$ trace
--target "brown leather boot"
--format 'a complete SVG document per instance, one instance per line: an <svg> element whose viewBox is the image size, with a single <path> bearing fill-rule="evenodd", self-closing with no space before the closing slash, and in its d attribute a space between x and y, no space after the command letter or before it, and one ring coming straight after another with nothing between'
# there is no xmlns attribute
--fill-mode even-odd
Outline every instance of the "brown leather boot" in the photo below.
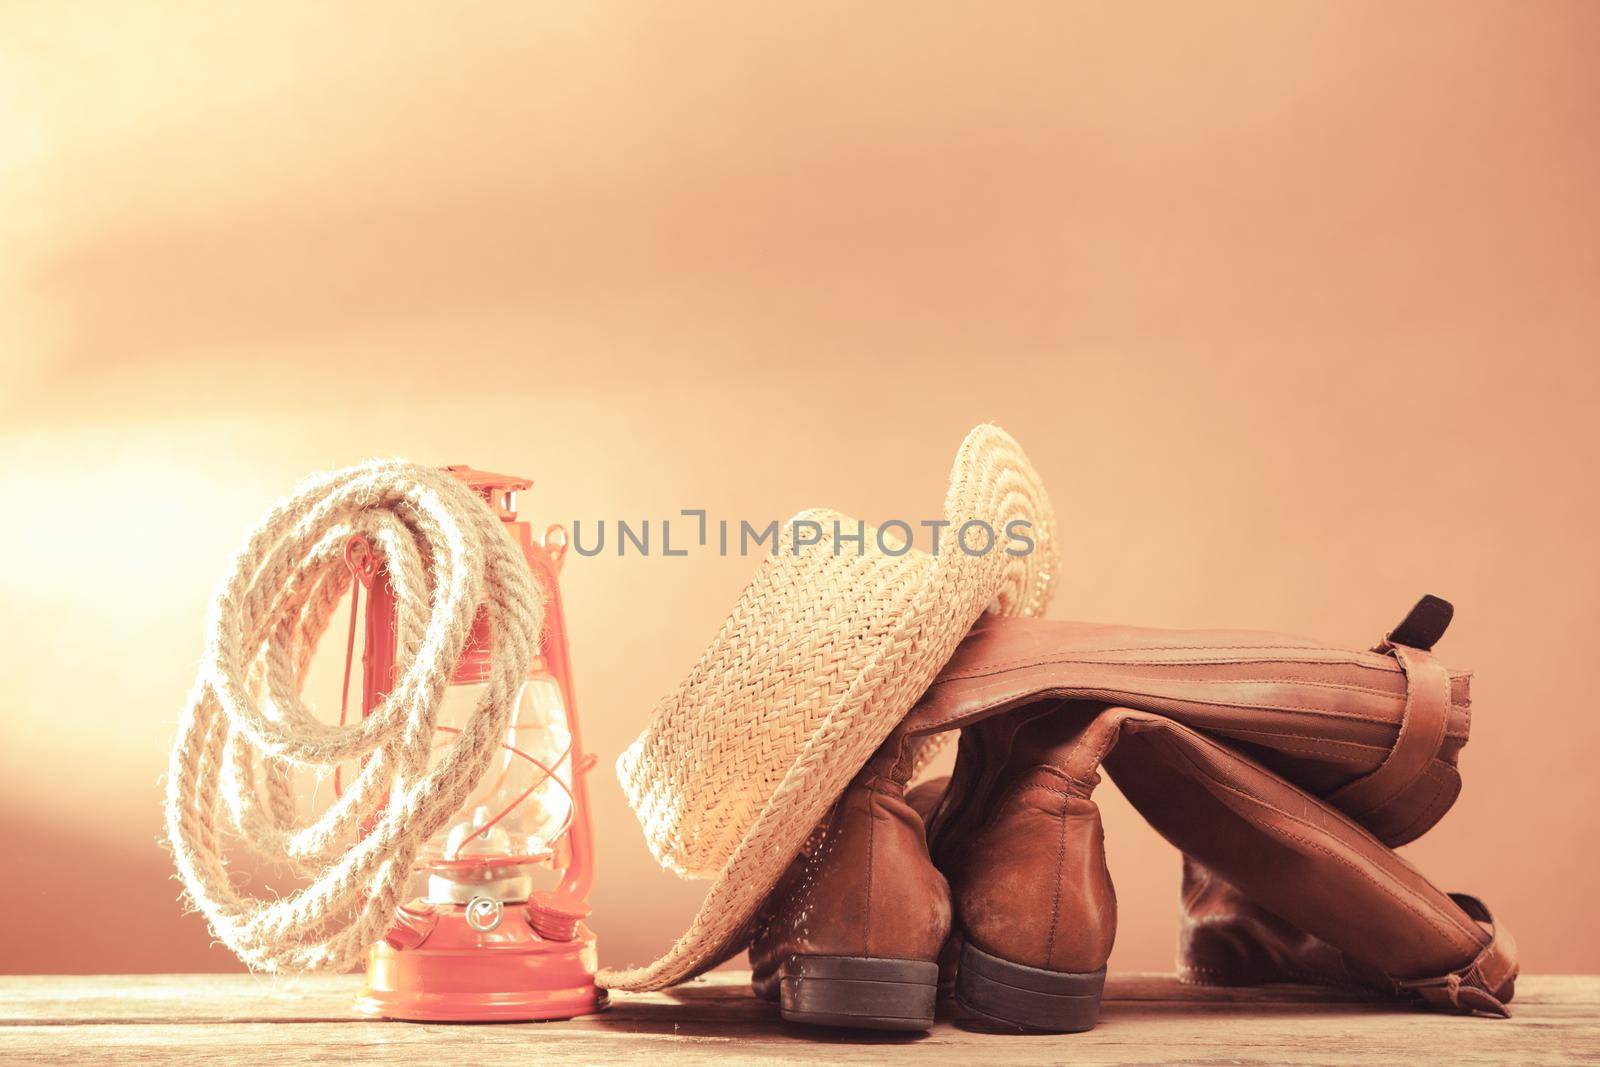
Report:
<svg viewBox="0 0 1600 1067"><path fill-rule="evenodd" d="M1102 762L1130 803L1167 840L1210 873L1186 884L1183 965L1190 980L1237 982L1287 979L1362 985L1449 1011L1505 1015L1518 972L1514 939L1476 898L1442 892L1392 850L1422 834L1448 810L1461 782L1455 765L1469 726L1468 674L1446 670L1429 651L1452 614L1447 603L1429 596L1373 651L1342 649L1287 635L1220 631L1159 631L1035 620L981 621L901 727L913 735L960 727L964 738L950 792L929 826L935 860L951 880L959 934L982 951L1025 966L1026 935L1002 954L995 932L1044 914L1058 938L1064 904L1024 895L1022 879L997 898L980 890L1026 857L1026 845L989 844L984 834L1019 817L1026 795L1056 790L1061 864L1070 869L1069 849L1078 852L1079 895L1099 894L1100 843L1087 798ZM963 960L963 1000L971 1004L983 991ZM1032 878L1068 897L1070 883L1036 873ZM1075 919L1093 928L1095 910L1084 906ZM1017 979L1006 984L1035 992L1049 987Z"/></svg>
<svg viewBox="0 0 1600 1067"><path fill-rule="evenodd" d="M905 787L911 771L911 745L902 734L891 736L850 784L779 882L763 907L749 952L756 994L778 1002L784 1019L825 1025L917 1031L933 1025L938 975L937 958L951 927L948 885L929 860L923 817L906 802Z"/></svg>
<svg viewBox="0 0 1600 1067"><path fill-rule="evenodd" d="M1210 968L1213 981L1298 973L1300 980L1352 980L1452 1010L1504 1014L1516 973L1514 942L1476 899L1440 892L1388 848L1419 836L1448 809L1460 784L1454 763L1466 736L1468 676L1446 671L1425 654L1450 617L1447 604L1427 597L1375 652L1350 651L1278 634L1157 630L993 618L980 623L900 729L908 736L962 728L956 772L923 837L921 817L904 795L909 748L898 734L859 775L771 897L751 954L758 992L783 1002L786 1017L842 1025L924 1028L932 1021L931 964L949 921L949 897L928 859L927 840L955 892L957 997L974 1016L1016 1029L1071 1030L1093 1026L1115 925L1115 905L1093 791L1103 761L1136 808L1175 846L1226 876L1185 897L1190 918L1184 957L1190 978ZM937 789L919 787L917 803L931 803Z"/></svg>
<svg viewBox="0 0 1600 1067"><path fill-rule="evenodd" d="M973 1018L1004 1029L1063 1032L1088 1030L1095 1025L1116 924L1116 899L1106 864L1100 814L1090 795L1100 776L1074 754L1087 716L1059 713L1048 703L989 718L963 730L951 785L931 827L935 864L950 881L957 923L950 957L957 970L953 987L958 1004Z"/></svg>
<svg viewBox="0 0 1600 1067"><path fill-rule="evenodd" d="M1182 915L1178 957L1180 979L1190 983L1228 986L1270 983L1302 983L1364 989L1383 994L1412 993L1438 1008L1500 1016L1507 1015L1516 976L1515 949L1508 933L1499 930L1488 946L1453 978L1401 981L1260 906L1249 895L1191 857L1183 857ZM1448 899L1468 918L1493 930L1495 920L1477 897L1451 892Z"/></svg>
<svg viewBox="0 0 1600 1067"><path fill-rule="evenodd" d="M1185 855L1182 870L1182 913L1178 955L1179 977L1188 983L1218 985L1248 985L1286 982L1354 986L1371 984L1343 952L1255 904L1240 890L1192 858Z"/></svg>

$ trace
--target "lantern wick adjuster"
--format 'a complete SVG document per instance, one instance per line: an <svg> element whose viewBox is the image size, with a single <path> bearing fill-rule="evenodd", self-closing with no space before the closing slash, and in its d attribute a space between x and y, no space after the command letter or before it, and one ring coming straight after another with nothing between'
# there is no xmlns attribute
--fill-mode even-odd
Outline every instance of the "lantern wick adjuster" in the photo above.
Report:
<svg viewBox="0 0 1600 1067"><path fill-rule="evenodd" d="M465 907L465 920L471 928L481 933L485 933L495 930L500 924L503 917L503 903L494 897L476 896Z"/></svg>

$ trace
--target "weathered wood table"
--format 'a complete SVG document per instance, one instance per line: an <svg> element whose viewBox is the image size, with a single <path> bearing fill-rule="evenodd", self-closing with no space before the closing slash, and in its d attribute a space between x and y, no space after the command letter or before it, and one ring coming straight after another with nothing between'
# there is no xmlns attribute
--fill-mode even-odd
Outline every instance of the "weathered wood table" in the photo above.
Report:
<svg viewBox="0 0 1600 1067"><path fill-rule="evenodd" d="M1503 1064L1600 1062L1600 977L1526 977L1520 981L1512 1020L1451 1017L1354 997L1290 988L1219 990L1185 986L1166 976L1112 976L1100 1025L1087 1035L1017 1036L975 1032L945 1018L927 1035L894 1035L796 1027L780 1022L774 1008L751 997L744 973L722 973L658 994L617 996L607 1013L570 1022L535 1024L413 1024L361 1020L349 1011L358 976L279 979L233 975L59 977L0 977L0 1062L83 1064L100 1060L173 1063L271 1063L554 1064L822 1061L831 1064L919 1063L1218 1064Z"/></svg>

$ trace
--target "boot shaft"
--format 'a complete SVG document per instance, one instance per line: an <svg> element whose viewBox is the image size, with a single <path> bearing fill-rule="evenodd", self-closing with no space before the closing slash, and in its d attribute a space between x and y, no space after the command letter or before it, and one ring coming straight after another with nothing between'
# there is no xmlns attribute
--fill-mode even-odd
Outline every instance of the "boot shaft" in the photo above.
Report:
<svg viewBox="0 0 1600 1067"><path fill-rule="evenodd" d="M1087 973L1103 968L1110 954L1116 927L1116 898L1105 858L1102 822L1091 794L1100 777L1078 757L1089 716L1047 704L988 719L963 730L950 789L931 829L936 863L949 879L960 936L986 954L1017 965L1050 972Z"/></svg>
<svg viewBox="0 0 1600 1067"><path fill-rule="evenodd" d="M917 1029L931 1024L938 955L949 933L951 909L947 884L929 858L923 818L907 801L904 790L911 771L910 745L903 734L892 735L844 791L780 881L763 908L749 951L756 993L782 1002L785 1017L851 1025ZM872 999L889 991L895 995L881 1004Z"/></svg>

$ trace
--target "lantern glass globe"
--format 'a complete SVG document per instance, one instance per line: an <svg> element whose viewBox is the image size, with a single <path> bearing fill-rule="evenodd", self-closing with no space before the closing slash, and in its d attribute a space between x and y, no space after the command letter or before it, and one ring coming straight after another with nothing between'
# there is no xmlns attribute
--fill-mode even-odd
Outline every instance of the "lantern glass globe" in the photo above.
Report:
<svg viewBox="0 0 1600 1067"><path fill-rule="evenodd" d="M560 686L551 675L537 666L519 690L505 735L476 789L444 830L429 841L422 859L452 862L475 859L502 864L548 862L572 815L572 740ZM483 683L449 686L439 712L436 751L442 753L484 696Z"/></svg>

